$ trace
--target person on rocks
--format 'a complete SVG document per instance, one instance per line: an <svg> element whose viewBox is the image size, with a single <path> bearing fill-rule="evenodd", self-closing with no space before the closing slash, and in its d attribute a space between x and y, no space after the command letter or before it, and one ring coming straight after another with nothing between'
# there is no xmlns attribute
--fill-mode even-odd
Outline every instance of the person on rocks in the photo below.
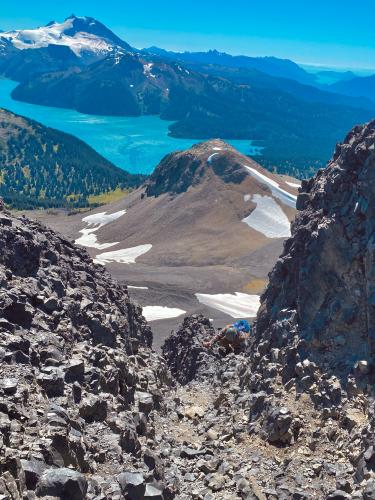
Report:
<svg viewBox="0 0 375 500"><path fill-rule="evenodd" d="M223 329L219 329L219 332L213 337L209 340L203 343L203 347L210 348L215 344L224 349L226 354L232 352L236 352L240 351L243 347L245 342L250 336L251 332L251 328L249 324L246 320L239 320L233 324L227 325Z"/></svg>

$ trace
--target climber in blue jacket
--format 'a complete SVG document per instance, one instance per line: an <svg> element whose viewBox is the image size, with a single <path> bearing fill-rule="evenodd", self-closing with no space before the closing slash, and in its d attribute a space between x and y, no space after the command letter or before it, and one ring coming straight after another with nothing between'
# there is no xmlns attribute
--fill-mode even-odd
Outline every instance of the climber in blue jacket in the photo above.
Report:
<svg viewBox="0 0 375 500"><path fill-rule="evenodd" d="M222 329L211 339L203 343L204 347L210 348L217 342L221 347L225 348L227 352L238 350L246 339L251 335L251 328L249 324L246 320L238 320L234 324L228 325Z"/></svg>

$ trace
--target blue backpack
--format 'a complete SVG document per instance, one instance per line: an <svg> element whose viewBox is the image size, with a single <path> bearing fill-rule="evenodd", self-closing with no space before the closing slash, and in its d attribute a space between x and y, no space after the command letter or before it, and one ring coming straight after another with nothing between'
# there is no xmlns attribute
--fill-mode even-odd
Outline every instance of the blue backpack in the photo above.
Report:
<svg viewBox="0 0 375 500"><path fill-rule="evenodd" d="M233 324L233 327L237 329L240 332L246 333L250 333L251 329L251 328L249 324L246 320L240 320Z"/></svg>

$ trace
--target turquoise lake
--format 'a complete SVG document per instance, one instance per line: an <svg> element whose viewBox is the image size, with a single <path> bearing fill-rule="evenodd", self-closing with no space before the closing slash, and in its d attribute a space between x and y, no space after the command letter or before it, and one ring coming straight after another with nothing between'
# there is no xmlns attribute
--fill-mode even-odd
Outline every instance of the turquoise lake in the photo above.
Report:
<svg viewBox="0 0 375 500"><path fill-rule="evenodd" d="M98 152L119 167L133 173L150 174L165 155L176 150L183 150L200 141L188 139L176 139L168 136L168 127L171 122L165 121L156 116L126 117L97 116L82 114L72 110L35 105L16 101L11 98L11 92L18 83L8 80L0 79L0 107L7 109L16 113L35 120L45 125L71 134L83 140ZM248 155L256 155L259 148L253 147L250 140L228 140L228 142L241 152Z"/></svg>

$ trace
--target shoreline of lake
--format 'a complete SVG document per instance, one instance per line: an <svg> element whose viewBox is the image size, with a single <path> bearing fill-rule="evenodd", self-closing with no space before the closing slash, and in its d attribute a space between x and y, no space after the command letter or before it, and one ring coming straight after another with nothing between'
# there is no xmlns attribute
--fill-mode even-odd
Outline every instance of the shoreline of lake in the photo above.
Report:
<svg viewBox="0 0 375 500"><path fill-rule="evenodd" d="M168 136L170 121L161 120L159 116L121 117L86 115L71 109L42 106L14 100L11 97L11 93L17 82L5 79L0 79L0 107L34 120L42 124L73 135L84 141L99 153L120 168L132 173L150 174L155 168L164 156L177 150L184 150L206 139L186 139L176 138ZM255 156L259 154L259 147L254 145L251 140L225 140L230 144L244 154Z"/></svg>

